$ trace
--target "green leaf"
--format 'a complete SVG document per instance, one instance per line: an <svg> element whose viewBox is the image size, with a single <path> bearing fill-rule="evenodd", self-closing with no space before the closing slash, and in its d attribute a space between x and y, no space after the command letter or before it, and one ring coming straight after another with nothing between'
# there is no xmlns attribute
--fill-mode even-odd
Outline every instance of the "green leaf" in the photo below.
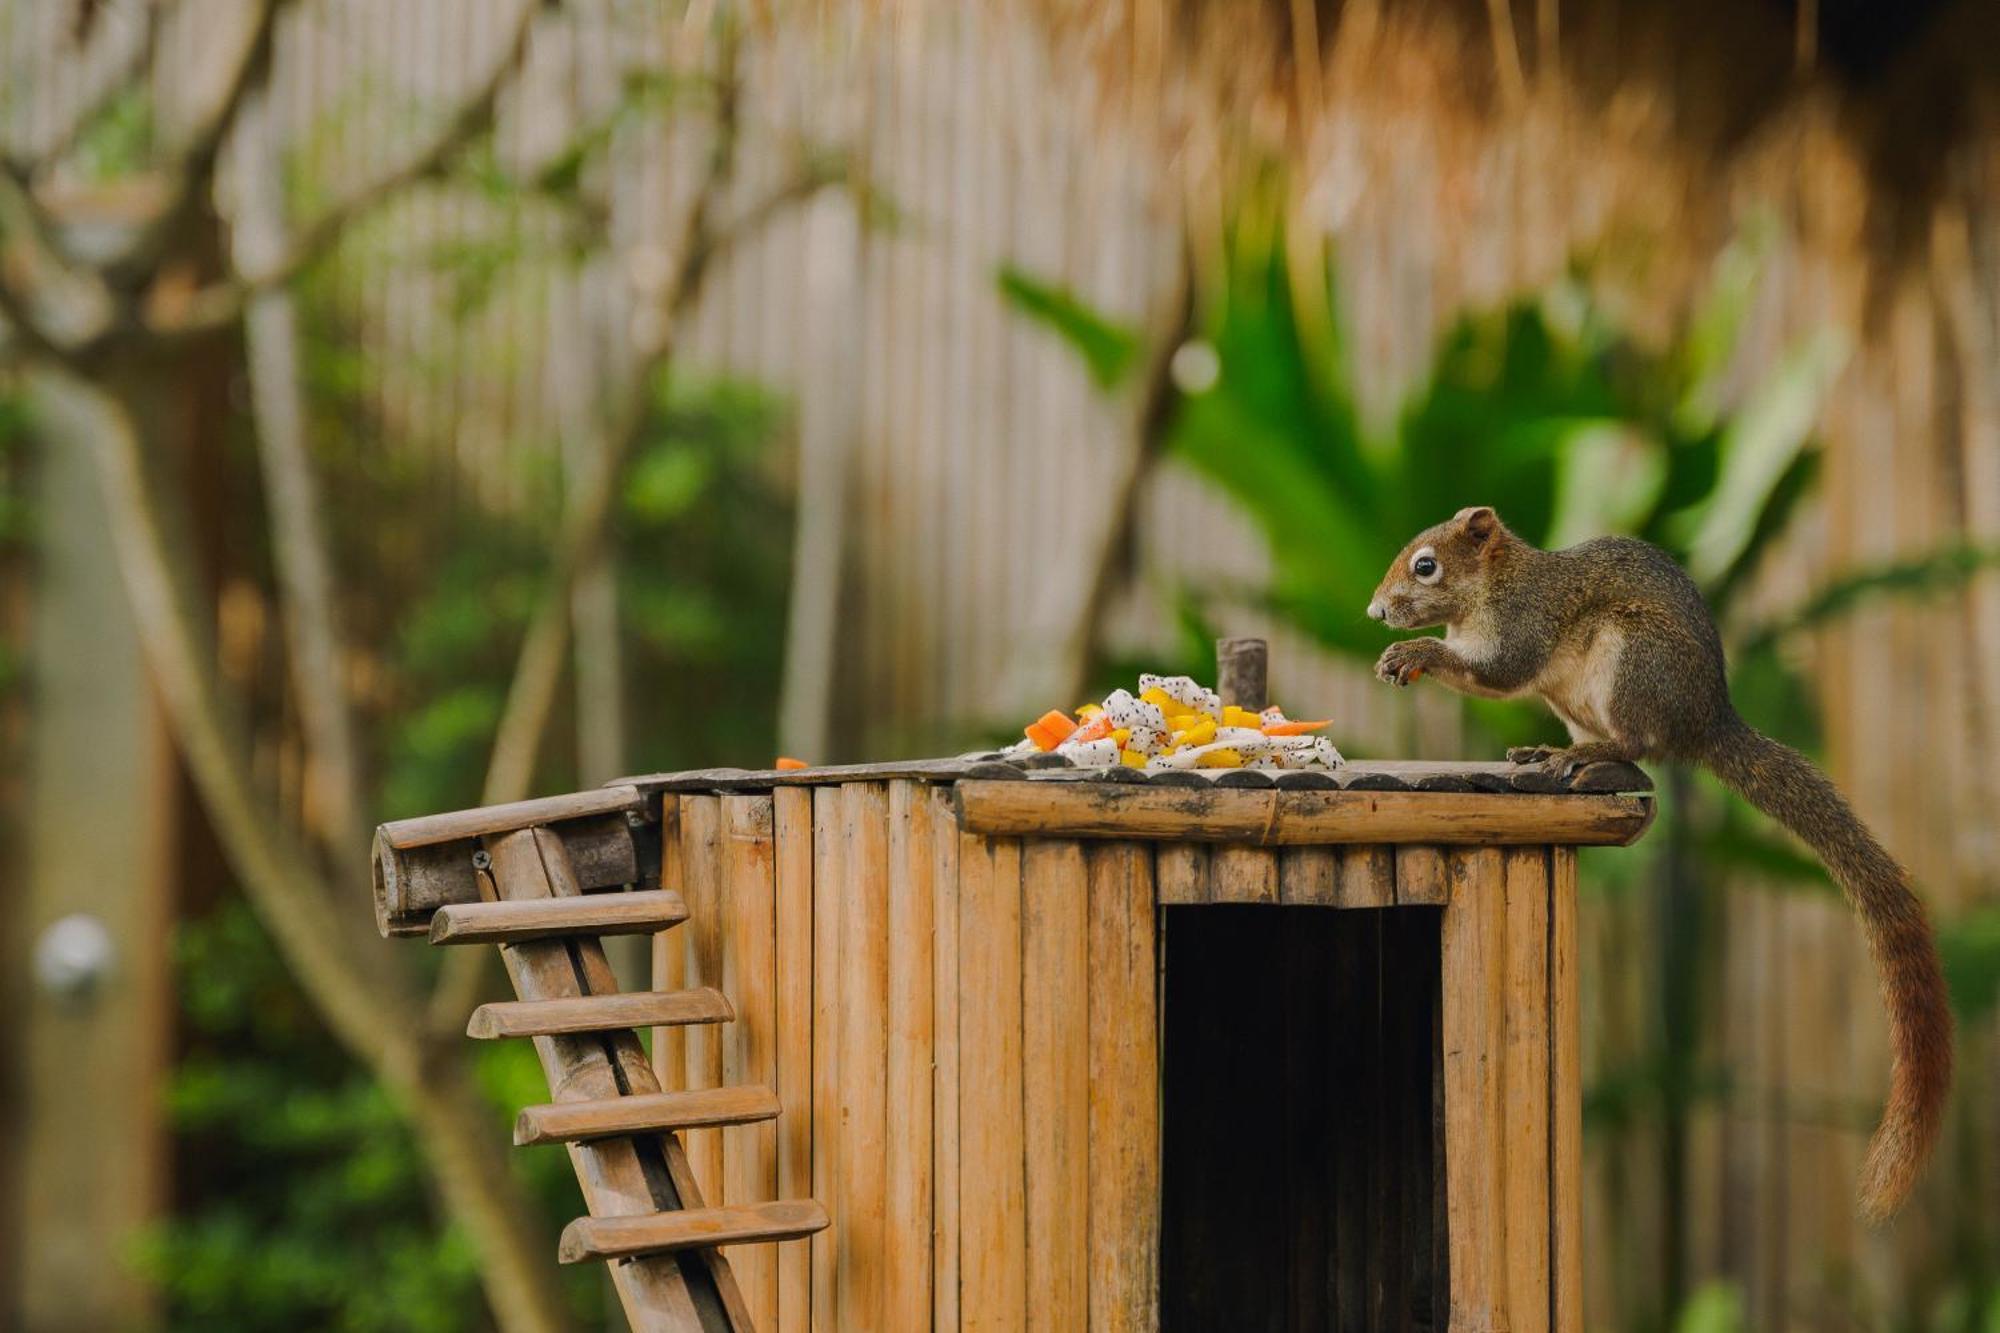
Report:
<svg viewBox="0 0 2000 1333"><path fill-rule="evenodd" d="M1739 558L1759 526L1760 517L1798 455L1807 447L1825 396L1848 355L1844 342L1832 331L1824 331L1793 350L1722 429L1721 472L1715 492L1704 507L1689 547L1689 569L1699 583L1718 578Z"/></svg>
<svg viewBox="0 0 2000 1333"><path fill-rule="evenodd" d="M1777 230L1772 217L1760 217L1727 245L1716 260L1707 289L1678 344L1677 359L1683 386L1674 414L1676 431L1691 436L1706 434L1715 427L1721 412L1721 387L1738 345L1742 326L1750 308Z"/></svg>
<svg viewBox="0 0 2000 1333"><path fill-rule="evenodd" d="M1682 1309L1674 1324L1675 1333L1740 1333L1745 1328L1742 1294L1733 1283L1714 1281L1702 1286L1692 1295Z"/></svg>
<svg viewBox="0 0 2000 1333"><path fill-rule="evenodd" d="M1090 307L1069 288L1044 282L1013 265L1002 265L997 280L1002 295L1014 309L1058 335L1082 357L1097 387L1107 392L1119 386L1133 370L1140 345L1139 333Z"/></svg>
<svg viewBox="0 0 2000 1333"><path fill-rule="evenodd" d="M1556 474L1554 508L1547 540L1550 546L1561 547L1607 533L1633 531L1652 513L1666 484L1667 464L1662 450L1618 419L1601 418L1576 422L1559 447L1561 461Z"/></svg>
<svg viewBox="0 0 2000 1333"><path fill-rule="evenodd" d="M1723 618L1735 595L1758 566L1762 557L1788 528L1793 518L1816 487L1820 475L1821 457L1817 451L1808 451L1797 456L1780 479L1762 510L1749 540L1728 567L1703 589L1717 620Z"/></svg>
<svg viewBox="0 0 2000 1333"><path fill-rule="evenodd" d="M1980 906L1941 926L1939 933L1939 948L1954 1009L1968 1025L1991 1014L2000 1000L2000 906Z"/></svg>
<svg viewBox="0 0 2000 1333"><path fill-rule="evenodd" d="M1744 640L1744 654L1763 650L1791 634L1817 626L1849 614L1876 599L1889 596L1910 597L1933 596L1959 590L1984 570L2000 567L2000 547L1955 543L1911 559L1865 568L1839 578L1790 611L1773 618Z"/></svg>

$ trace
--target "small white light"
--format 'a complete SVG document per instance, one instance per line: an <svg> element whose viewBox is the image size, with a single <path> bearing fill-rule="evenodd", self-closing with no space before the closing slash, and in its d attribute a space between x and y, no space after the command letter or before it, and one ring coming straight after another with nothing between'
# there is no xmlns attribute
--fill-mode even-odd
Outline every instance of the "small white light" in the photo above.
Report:
<svg viewBox="0 0 2000 1333"><path fill-rule="evenodd" d="M1221 367L1218 353L1210 342L1198 339L1185 342L1174 351L1170 363L1170 374L1177 389L1185 395L1193 396L1206 392L1213 388L1219 379Z"/></svg>
<svg viewBox="0 0 2000 1333"><path fill-rule="evenodd" d="M36 981L43 991L65 1000L80 1000L98 988L111 970L117 947L107 927L98 917L79 913L62 917L43 929L33 948L33 968Z"/></svg>

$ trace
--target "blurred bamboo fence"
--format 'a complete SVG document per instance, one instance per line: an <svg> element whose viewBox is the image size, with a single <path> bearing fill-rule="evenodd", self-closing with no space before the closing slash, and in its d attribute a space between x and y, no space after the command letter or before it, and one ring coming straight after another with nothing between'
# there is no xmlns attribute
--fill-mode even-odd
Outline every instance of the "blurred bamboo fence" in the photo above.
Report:
<svg viewBox="0 0 2000 1333"><path fill-rule="evenodd" d="M833 708L841 755L919 752L1001 712L1009 671L1047 627L1052 589L1076 579L1130 427L1131 403L1104 401L1071 357L1005 310L995 270L1010 261L1140 325L1158 326L1177 298L1185 220L1207 226L1200 134L1177 155L1158 86L1052 44L1038 18L998 5L902 9L830 2L763 27L747 46L749 102L739 199L776 180L805 142L855 152L894 219L828 194L731 256L695 319L687 361L769 381L794 401L802 473L836 477L844 551ZM1786 30L1761 31L1785 105L1746 133L1705 98L1714 65L1675 61L1654 26L1563 14L1539 3L1498 63L1476 25L1441 23L1426 7L1356 4L1326 15L1327 51L1289 145L1305 169L1300 211L1334 238L1366 407L1388 414L1450 314L1543 283L1590 252L1627 319L1657 329L1687 305L1718 249L1749 220L1777 233L1738 372L1753 381L1801 334L1830 324L1856 349L1821 424L1828 454L1822 499L1767 579L1773 600L1802 594L1837 570L1917 552L1961 533L2000 541L2000 128L1985 107L1894 240L1882 240L1873 163L1830 92L1790 74ZM1741 1280L1754 1329L1861 1327L1937 1276L1945 1250L2000 1230L2000 1130L1992 1027L1969 1034L1960 1115L1919 1207L1891 1234L1865 1234L1848 1204L1860 1149L1887 1071L1881 1022L1855 928L1836 901L1723 886L1727 927L1709 1055L1726 1063L1735 1093L1697 1118L1684 1237L1694 1272ZM606 266L649 264L696 145L635 133L613 143L612 250L459 318L424 254L480 233L486 201L434 191L396 208L336 258L336 287L359 323L366 383L389 433L351 447L421 453L437 462L441 502L508 505L507 458L553 447L577 381L614 374L628 329ZM1863 611L1812 646L1838 776L1948 917L2000 891L2000 581L1925 606ZM507 5L307 0L286 13L275 57L288 141L305 178L336 191L397 151L412 111L474 77L504 38ZM606 108L623 70L658 55L654 9L606 2L566 5L536 33L521 93L503 107L502 156L546 156ZM1159 589L1184 576L1256 576L1256 537L1192 478L1169 467L1151 483L1111 637L1129 647L1160 638ZM1591 1328L1620 1327L1649 1304L1661 1254L1659 1144L1646 1126L1591 1145ZM70 53L60 6L14 0L0 9L4 133L30 145L121 64L113 2L87 55ZM1586 1060L1601 1074L1653 1024L1645 906L1632 896L1591 900ZM1340 739L1373 748L1454 745L1449 708L1433 705L1413 732L1398 700L1278 634L1278 693L1290 707L1340 718ZM162 115L217 6L184 6L150 63ZM1172 63L1139 35L1131 58Z"/></svg>

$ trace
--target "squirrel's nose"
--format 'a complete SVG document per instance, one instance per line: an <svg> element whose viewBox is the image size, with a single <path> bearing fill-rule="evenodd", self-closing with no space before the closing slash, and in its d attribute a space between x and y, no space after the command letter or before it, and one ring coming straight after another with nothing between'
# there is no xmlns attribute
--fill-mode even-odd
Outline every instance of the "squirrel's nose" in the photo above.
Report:
<svg viewBox="0 0 2000 1333"><path fill-rule="evenodd" d="M1385 620L1386 614L1386 606L1379 600L1370 602L1366 612L1370 618L1379 621Z"/></svg>

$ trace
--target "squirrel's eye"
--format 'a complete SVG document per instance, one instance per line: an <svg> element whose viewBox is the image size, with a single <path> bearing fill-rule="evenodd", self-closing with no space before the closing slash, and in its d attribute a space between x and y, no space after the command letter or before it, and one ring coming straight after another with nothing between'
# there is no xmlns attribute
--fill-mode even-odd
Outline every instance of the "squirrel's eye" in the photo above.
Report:
<svg viewBox="0 0 2000 1333"><path fill-rule="evenodd" d="M1439 566L1437 560L1433 557L1427 555L1416 558L1412 564L1412 571L1420 580L1429 581L1435 579L1439 572Z"/></svg>

